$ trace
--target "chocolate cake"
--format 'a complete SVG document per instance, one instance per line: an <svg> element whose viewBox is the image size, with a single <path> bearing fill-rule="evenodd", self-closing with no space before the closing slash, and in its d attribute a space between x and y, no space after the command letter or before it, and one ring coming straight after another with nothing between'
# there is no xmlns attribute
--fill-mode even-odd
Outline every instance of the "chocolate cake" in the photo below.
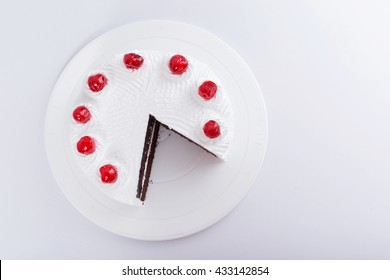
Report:
<svg viewBox="0 0 390 280"><path fill-rule="evenodd" d="M149 184L152 174L152 168L160 127L163 126L175 132L218 158L225 160L233 135L233 114L229 100L218 78L207 65L189 57L174 53L153 51L130 51L108 60L87 73L85 78L80 80L80 86L76 89L78 96L74 108L70 132L71 138L70 144L74 146L74 155L81 172L106 195L115 200L132 205L142 205L146 199Z"/></svg>

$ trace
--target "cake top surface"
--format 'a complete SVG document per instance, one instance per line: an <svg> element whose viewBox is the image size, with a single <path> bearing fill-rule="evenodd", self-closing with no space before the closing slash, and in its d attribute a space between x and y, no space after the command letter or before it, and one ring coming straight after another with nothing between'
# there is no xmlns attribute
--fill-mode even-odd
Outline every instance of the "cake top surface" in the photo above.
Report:
<svg viewBox="0 0 390 280"><path fill-rule="evenodd" d="M80 80L79 95L73 107L71 129L71 143L74 147L74 157L83 172L95 182L98 188L110 197L124 203L137 205L141 203L135 197L149 116L151 115L163 124L221 159L225 160L234 134L232 109L228 98L218 78L207 65L190 57L167 52L149 51L132 51L116 56L88 73Z"/></svg>

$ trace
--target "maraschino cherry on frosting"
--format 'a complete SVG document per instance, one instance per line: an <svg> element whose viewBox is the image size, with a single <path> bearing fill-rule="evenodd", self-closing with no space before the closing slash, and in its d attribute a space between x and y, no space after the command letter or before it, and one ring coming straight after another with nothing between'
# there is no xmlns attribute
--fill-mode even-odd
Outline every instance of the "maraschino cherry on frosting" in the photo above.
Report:
<svg viewBox="0 0 390 280"><path fill-rule="evenodd" d="M118 176L118 172L116 167L114 165L110 164L106 164L106 165L101 166L99 170L102 183L111 184L116 182Z"/></svg>
<svg viewBox="0 0 390 280"><path fill-rule="evenodd" d="M107 84L108 80L103 74L99 73L94 75L93 75L88 78L88 85L91 91L96 92L100 92Z"/></svg>
<svg viewBox="0 0 390 280"><path fill-rule="evenodd" d="M215 121L214 120L210 120L204 124L203 129L204 134L209 138L212 139L218 138L221 134L220 128L219 124Z"/></svg>
<svg viewBox="0 0 390 280"><path fill-rule="evenodd" d="M143 57L138 54L134 53L128 53L130 54L125 54L123 58L123 62L126 68L134 70L138 70L142 65L144 61Z"/></svg>
<svg viewBox="0 0 390 280"><path fill-rule="evenodd" d="M169 68L172 74L176 75L180 75L184 73L187 69L188 67L188 60L183 56L179 54L175 54L177 55L172 56L169 62Z"/></svg>
<svg viewBox="0 0 390 280"><path fill-rule="evenodd" d="M198 91L199 96L200 96L206 101L208 101L215 97L218 89L216 84L212 81L208 81L210 80L204 82L199 86Z"/></svg>
<svg viewBox="0 0 390 280"><path fill-rule="evenodd" d="M85 155L89 155L95 152L96 148L95 140L92 137L88 136L83 136L77 143L77 148L78 152Z"/></svg>
<svg viewBox="0 0 390 280"><path fill-rule="evenodd" d="M82 105L77 107L76 107L73 112L73 119L78 123L84 124L88 122L91 118L91 114L87 107Z"/></svg>

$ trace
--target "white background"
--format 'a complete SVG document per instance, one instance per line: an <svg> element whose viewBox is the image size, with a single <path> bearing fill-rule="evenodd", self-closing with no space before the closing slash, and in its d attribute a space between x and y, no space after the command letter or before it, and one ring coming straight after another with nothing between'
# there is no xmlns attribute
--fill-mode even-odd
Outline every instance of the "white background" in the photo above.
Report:
<svg viewBox="0 0 390 280"><path fill-rule="evenodd" d="M205 258L310 259L390 259L390 3L386 1L251 1L247 0L233 1L124 1L50 1L36 0L32 1L2 1L0 9L0 132L0 258L97 259L201 259ZM164 242L149 242L137 241L114 235L91 223L74 209L62 194L50 172L45 153L43 137L46 107L55 82L67 62L87 43L99 35L122 24L149 19L168 19L194 24L215 34L235 49L249 65L262 87L269 117L269 144L264 166L252 190L237 208L221 221L205 231L183 239Z"/></svg>

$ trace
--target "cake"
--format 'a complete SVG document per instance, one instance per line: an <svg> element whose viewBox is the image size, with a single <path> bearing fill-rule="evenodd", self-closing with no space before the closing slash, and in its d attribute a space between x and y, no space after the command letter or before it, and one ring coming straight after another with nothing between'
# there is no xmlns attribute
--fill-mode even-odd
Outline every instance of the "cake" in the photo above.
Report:
<svg viewBox="0 0 390 280"><path fill-rule="evenodd" d="M133 50L108 59L81 78L77 89L77 97L72 107L70 128L72 148L79 172L88 177L93 184L107 196L123 203L134 205L142 205L146 198L151 176L154 156L158 141L159 130L162 125L202 148L211 155L221 159L221 164L226 158L234 133L232 107L219 79L207 65L183 54L155 51L137 51Z"/></svg>

